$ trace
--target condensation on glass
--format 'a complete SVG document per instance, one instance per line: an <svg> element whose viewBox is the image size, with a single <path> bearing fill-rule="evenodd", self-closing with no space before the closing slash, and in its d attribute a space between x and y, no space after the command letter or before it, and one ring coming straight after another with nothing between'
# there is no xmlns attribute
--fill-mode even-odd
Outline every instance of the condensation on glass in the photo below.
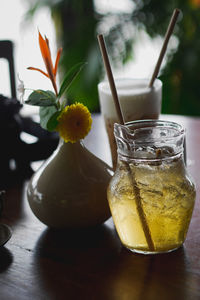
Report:
<svg viewBox="0 0 200 300"><path fill-rule="evenodd" d="M114 175L110 182L108 189L108 199L113 219L119 236L123 245L134 252L148 254L155 253L168 252L179 248L184 242L187 233L193 210L195 198L195 187L189 176L184 163L183 154L185 134L184 130L179 124L172 122L156 120L147 120L130 122L125 125L115 124L114 131L117 144L118 154L118 164Z"/></svg>

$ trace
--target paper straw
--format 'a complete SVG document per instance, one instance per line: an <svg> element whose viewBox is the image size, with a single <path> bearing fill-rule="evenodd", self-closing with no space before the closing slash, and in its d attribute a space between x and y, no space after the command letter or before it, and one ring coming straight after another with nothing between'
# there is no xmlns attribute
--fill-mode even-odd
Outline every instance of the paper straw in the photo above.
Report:
<svg viewBox="0 0 200 300"><path fill-rule="evenodd" d="M180 10L179 9L175 9L172 16L166 33L165 36L162 48L161 47L161 51L152 76L149 85L149 87L152 87L155 80L159 72L162 61L166 51L169 40L173 32L178 16L180 12Z"/></svg>
<svg viewBox="0 0 200 300"><path fill-rule="evenodd" d="M155 251L155 249L150 230L144 213L141 200L140 191L137 185L134 174L130 167L130 165L126 162L125 162L133 190L133 192L135 196L136 205L139 217L144 234L150 251ZM104 64L107 74L110 87L115 105L117 112L118 117L120 124L124 124L124 120L119 102L119 98L118 97L116 88L109 60L103 36L101 34L97 36L98 38L100 48Z"/></svg>
<svg viewBox="0 0 200 300"><path fill-rule="evenodd" d="M112 72L109 60L103 35L99 34L101 35L98 35L98 39L101 52L103 60L107 75L110 86L111 91L112 95L115 105L119 121L120 124L125 124L124 119L122 114L120 105L116 88Z"/></svg>

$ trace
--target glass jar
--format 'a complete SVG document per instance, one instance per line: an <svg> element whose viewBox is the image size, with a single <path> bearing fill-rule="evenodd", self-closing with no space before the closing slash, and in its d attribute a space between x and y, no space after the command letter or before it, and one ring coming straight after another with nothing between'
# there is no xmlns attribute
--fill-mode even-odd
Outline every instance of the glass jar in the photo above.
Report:
<svg viewBox="0 0 200 300"><path fill-rule="evenodd" d="M118 152L118 164L114 175L110 182L107 195L113 219L119 236L123 245L132 251L145 254L168 252L179 248L185 240L192 214L195 198L195 187L187 173L183 157L183 146L185 135L184 129L179 124L172 122L156 120L147 120L130 122L125 125L115 124L114 129L114 133L117 144Z"/></svg>

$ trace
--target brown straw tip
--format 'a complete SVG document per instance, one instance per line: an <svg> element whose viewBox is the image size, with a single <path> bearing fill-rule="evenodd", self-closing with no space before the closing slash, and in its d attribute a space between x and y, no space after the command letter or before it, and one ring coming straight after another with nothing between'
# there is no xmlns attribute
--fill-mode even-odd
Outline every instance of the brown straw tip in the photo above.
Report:
<svg viewBox="0 0 200 300"><path fill-rule="evenodd" d="M178 8L175 8L174 11L175 14L178 14L182 11Z"/></svg>

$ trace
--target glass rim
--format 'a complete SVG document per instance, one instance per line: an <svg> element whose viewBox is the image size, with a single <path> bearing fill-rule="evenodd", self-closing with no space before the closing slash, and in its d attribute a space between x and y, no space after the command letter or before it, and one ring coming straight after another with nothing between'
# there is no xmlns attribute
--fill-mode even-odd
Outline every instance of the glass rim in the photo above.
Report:
<svg viewBox="0 0 200 300"><path fill-rule="evenodd" d="M124 125L116 123L114 125L114 133L118 149L118 154L120 157L138 160L145 161L151 161L170 160L178 155L183 153L183 145L185 137L185 130L181 124L172 121L155 119L148 119L144 120L138 120L125 123ZM162 148L164 146L169 147L174 150L166 158L162 157L161 158L153 157L143 157L135 155L137 151L134 150L138 147L152 147L154 144L154 150ZM122 145L127 145L128 144L129 146L123 149ZM155 136L150 134L155 130ZM157 136L157 129L159 133ZM168 136L167 132L170 133Z"/></svg>
<svg viewBox="0 0 200 300"><path fill-rule="evenodd" d="M115 127L122 127L129 130L130 132L130 134L132 134L137 130L142 130L146 128L169 128L174 129L178 131L178 135L167 137L167 139L174 139L174 137L181 136L185 134L185 128L180 124L176 122L172 121L155 119L146 119L144 120L137 120L129 122L127 122L124 124L115 123L114 126Z"/></svg>

